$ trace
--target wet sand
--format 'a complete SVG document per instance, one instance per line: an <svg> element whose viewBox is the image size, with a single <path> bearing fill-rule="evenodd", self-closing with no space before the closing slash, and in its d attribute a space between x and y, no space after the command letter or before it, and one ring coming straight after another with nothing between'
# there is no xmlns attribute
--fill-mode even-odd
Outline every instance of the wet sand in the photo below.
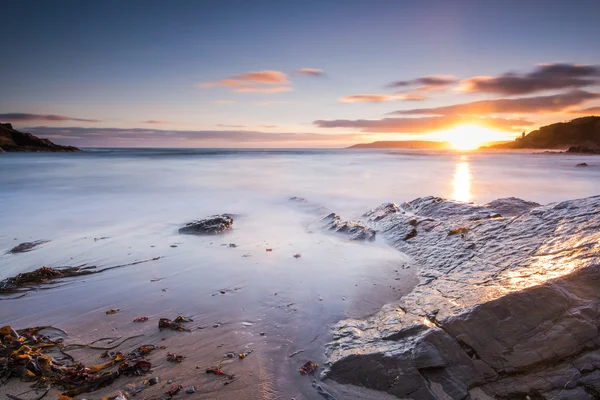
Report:
<svg viewBox="0 0 600 400"><path fill-rule="evenodd" d="M108 387L76 398L96 399L139 384L150 377L158 376L161 382L138 394L136 398L159 399L172 385L195 386L195 394L180 393L176 397L227 399L322 399L311 384L320 375L304 376L297 371L307 359L324 365L323 345L331 339L330 327L341 318L358 318L374 313L383 305L409 292L417 282L414 272L404 255L379 242L369 243L350 242L342 236L322 232L314 223L316 213L288 205L290 218L281 219L281 211L271 218L265 215L237 217L232 233L216 236L189 236L176 234L177 225L171 222L143 229L129 226L99 229L57 238L29 253L0 255L1 278L44 265L54 267L85 264L105 267L158 257L162 259L79 278L71 278L46 290L35 291L20 299L1 301L0 322L18 329L36 325L52 325L67 330L66 343L89 343L104 337L145 336L128 341L117 349L125 353L147 343L165 347L147 356L153 366L151 375L135 378L121 377ZM354 398L382 398L381 393L339 385L318 382L337 399ZM182 324L192 332L178 332L158 329L158 318L174 318L178 315L194 318L193 322ZM102 363L99 350L80 349L69 353L90 365ZM0 393L24 393L28 386L13 379ZM235 380L208 374L204 370L219 364L226 374L235 374ZM179 365L165 361L167 352L186 355ZM148 315L149 322L133 323L133 318ZM106 315L105 310L119 308L118 314ZM250 352L246 358L240 359L237 354ZM17 238L19 243L29 238ZM290 358L298 349L302 352Z"/></svg>

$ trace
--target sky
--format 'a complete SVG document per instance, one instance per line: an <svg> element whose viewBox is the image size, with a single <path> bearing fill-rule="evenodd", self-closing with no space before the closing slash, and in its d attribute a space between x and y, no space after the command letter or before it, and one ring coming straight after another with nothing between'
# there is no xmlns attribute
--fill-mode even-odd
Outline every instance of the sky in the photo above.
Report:
<svg viewBox="0 0 600 400"><path fill-rule="evenodd" d="M59 143L87 147L338 147L379 140L445 140L452 135L468 135L482 139L508 140L542 125L600 113L600 5L597 0L560 1L400 0L261 1L213 0L171 2L146 0L32 1L4 2L0 7L3 23L3 38L0 42L0 121Z"/></svg>

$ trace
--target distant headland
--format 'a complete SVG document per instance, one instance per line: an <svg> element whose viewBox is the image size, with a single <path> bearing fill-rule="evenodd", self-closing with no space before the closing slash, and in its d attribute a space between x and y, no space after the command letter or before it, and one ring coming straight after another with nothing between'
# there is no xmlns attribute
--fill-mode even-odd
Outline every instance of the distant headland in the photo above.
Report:
<svg viewBox="0 0 600 400"><path fill-rule="evenodd" d="M80 151L79 148L72 146L64 146L56 144L47 139L43 139L29 133L25 133L15 130L10 123L0 123L0 153L3 152L69 152Z"/></svg>
<svg viewBox="0 0 600 400"><path fill-rule="evenodd" d="M395 148L406 149L447 149L452 148L448 142L434 141L419 140L417 141L378 141L370 143L362 143L358 144L348 147L350 149L391 149Z"/></svg>
<svg viewBox="0 0 600 400"><path fill-rule="evenodd" d="M544 126L527 134L523 133L524 134L513 141L486 147L482 147L482 149L569 149L568 151L572 153L593 153L600 154L600 116L588 116L579 118L566 122L562 122Z"/></svg>

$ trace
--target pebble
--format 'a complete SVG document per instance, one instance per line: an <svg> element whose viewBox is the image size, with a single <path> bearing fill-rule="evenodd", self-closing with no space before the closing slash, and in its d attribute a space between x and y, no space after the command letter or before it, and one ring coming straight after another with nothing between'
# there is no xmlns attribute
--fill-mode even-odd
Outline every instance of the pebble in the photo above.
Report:
<svg viewBox="0 0 600 400"><path fill-rule="evenodd" d="M196 390L194 386L191 386L186 389L186 393L190 394L195 393Z"/></svg>
<svg viewBox="0 0 600 400"><path fill-rule="evenodd" d="M265 332L260 332L260 336L265 336Z"/></svg>
<svg viewBox="0 0 600 400"><path fill-rule="evenodd" d="M170 379L170 380L167 381L167 384L170 384L174 381Z"/></svg>
<svg viewBox="0 0 600 400"><path fill-rule="evenodd" d="M211 327L216 328L220 327L220 324L218 323L216 323Z"/></svg>

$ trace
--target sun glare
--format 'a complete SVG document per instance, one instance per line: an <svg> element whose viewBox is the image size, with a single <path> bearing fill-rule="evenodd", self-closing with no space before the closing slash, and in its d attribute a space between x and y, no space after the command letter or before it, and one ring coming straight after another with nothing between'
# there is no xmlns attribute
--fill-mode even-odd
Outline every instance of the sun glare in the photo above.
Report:
<svg viewBox="0 0 600 400"><path fill-rule="evenodd" d="M507 136L504 133L480 126L472 124L460 125L436 135L436 138L449 142L453 149L458 150L474 150L485 144L490 142L507 140Z"/></svg>

